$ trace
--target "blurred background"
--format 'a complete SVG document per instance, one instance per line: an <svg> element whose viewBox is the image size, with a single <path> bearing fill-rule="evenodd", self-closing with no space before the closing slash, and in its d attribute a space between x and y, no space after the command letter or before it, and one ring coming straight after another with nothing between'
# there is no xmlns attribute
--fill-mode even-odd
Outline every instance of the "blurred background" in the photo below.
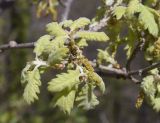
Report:
<svg viewBox="0 0 160 123"><path fill-rule="evenodd" d="M135 103L139 90L139 86L129 81L121 80L114 79L107 76L102 76L105 82L106 86L106 93L99 96L100 103L94 110L85 111L78 109L74 109L70 116L65 115L56 108L52 108L50 105L52 95L46 89L48 81L55 76L55 71L50 71L42 77L43 86L41 88L41 93L39 96L39 101L37 101L31 105L27 105L23 100L23 93L24 87L21 85L20 80L21 71L25 66L27 61L31 61L34 57L32 49L19 49L15 50L9 50L0 53L0 123L143 123L160 123L160 114L153 111L151 107L144 102L140 109L135 109ZM41 36L45 34L45 25L53 20L53 16L47 16L43 15L39 18L37 18L37 5L31 0L0 0L0 45L8 43L13 40L19 43L34 42ZM86 17L92 19L95 15L97 7L100 5L100 0L72 0L72 4L69 12L68 19L76 19L80 17ZM104 49L106 45L104 44L96 44L95 42L90 44L88 48L84 49L84 53L90 60L94 60L96 58L97 48L101 48ZM138 54L137 59L132 66L134 69L146 66L145 65L144 59L141 59L141 54ZM123 47L121 47L117 56L117 60L123 65L126 58L124 54ZM65 6L64 8L63 5L57 5L57 15L58 21L60 21L65 10Z"/></svg>

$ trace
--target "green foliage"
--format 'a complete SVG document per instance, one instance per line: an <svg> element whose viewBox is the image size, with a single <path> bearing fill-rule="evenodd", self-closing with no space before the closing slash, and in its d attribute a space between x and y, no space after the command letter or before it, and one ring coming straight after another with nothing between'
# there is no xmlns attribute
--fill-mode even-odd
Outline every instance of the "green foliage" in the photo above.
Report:
<svg viewBox="0 0 160 123"><path fill-rule="evenodd" d="M63 59L67 56L68 50L68 48L64 47L62 48L58 48L54 50L54 51L50 53L48 59L48 63L52 65L59 64L62 60L63 62Z"/></svg>
<svg viewBox="0 0 160 123"><path fill-rule="evenodd" d="M95 107L95 106L99 104L99 101L98 101L96 96L94 95L93 91L95 87L93 85L89 84L85 84L84 87L79 89L78 94L78 95L75 100L76 101L76 105L79 107L83 108L84 109L91 109Z"/></svg>
<svg viewBox="0 0 160 123"><path fill-rule="evenodd" d="M23 76L22 83L26 83L26 87L25 87L23 96L27 103L31 104L31 103L35 101L33 100L38 100L38 98L37 94L38 94L40 93L39 86L41 86L40 75L39 70L37 69L35 69L31 71L27 70L27 72L25 69L28 69L28 65L27 68L24 69L24 72Z"/></svg>
<svg viewBox="0 0 160 123"><path fill-rule="evenodd" d="M63 36L68 35L66 33L62 28L57 22L54 22L47 24L46 29L49 34L55 36Z"/></svg>
<svg viewBox="0 0 160 123"><path fill-rule="evenodd" d="M158 113L160 110L160 97L152 99L153 110L154 108Z"/></svg>
<svg viewBox="0 0 160 123"><path fill-rule="evenodd" d="M75 70L69 70L68 73L64 73L57 75L57 78L53 79L49 82L48 90L52 92L59 92L65 90L63 89L71 90L74 86L80 82L79 78L80 74L79 71Z"/></svg>
<svg viewBox="0 0 160 123"><path fill-rule="evenodd" d="M144 27L144 29L148 29L149 33L156 37L158 36L158 32L159 32L158 26L154 18L154 15L150 12L146 6L142 5L140 5L140 11L139 20L142 24Z"/></svg>
<svg viewBox="0 0 160 123"><path fill-rule="evenodd" d="M52 40L50 35L46 35L44 36L43 36L37 41L34 51L36 54L36 56L41 57L44 59L48 58L47 59L47 63L54 66L56 64L60 64L62 60L63 61L66 57L68 52L68 47L67 49L64 45L64 41L66 40L65 36L59 36L54 39L53 38Z"/></svg>
<svg viewBox="0 0 160 123"><path fill-rule="evenodd" d="M56 76L58 77L54 79L49 82L48 90L52 92L58 92L55 97L53 103L54 101L54 106L58 106L63 112L70 114L71 109L72 109L74 104L74 100L75 100L75 104L79 107L81 107L85 109L90 109L95 107L99 102L93 92L95 86L92 85L96 84L99 87L102 92L104 93L105 89L105 86L103 80L95 73L93 74L94 78L90 78L87 82L89 81L89 83L82 86L79 77L80 79L80 75L79 71L75 70L69 70L68 73L64 73ZM78 90L77 88L78 86ZM94 79L95 78L97 79Z"/></svg>
<svg viewBox="0 0 160 123"><path fill-rule="evenodd" d="M103 51L105 50L98 49L98 56L97 54L98 58L97 62L100 64L102 64L103 61L107 62L105 63L117 64L117 63L113 57L109 54L107 50Z"/></svg>
<svg viewBox="0 0 160 123"><path fill-rule="evenodd" d="M99 87L100 90L103 94L105 91L105 85L102 79L98 74L94 72L90 72L88 76L89 76L89 81Z"/></svg>
<svg viewBox="0 0 160 123"><path fill-rule="evenodd" d="M70 90L66 89L56 95L53 101L54 102L54 106L58 106L60 109L61 110L65 113L70 114L71 110L72 109L74 105L74 101L76 92L75 88L74 88Z"/></svg>
<svg viewBox="0 0 160 123"><path fill-rule="evenodd" d="M89 24L90 24L90 20L84 17L82 17L78 19L73 22L70 27L71 31L73 31L84 27Z"/></svg>
<svg viewBox="0 0 160 123"><path fill-rule="evenodd" d="M140 3L139 0L130 0L129 5L128 3L127 11L126 12L129 17L132 17L135 13L139 12L140 7Z"/></svg>
<svg viewBox="0 0 160 123"><path fill-rule="evenodd" d="M64 20L64 21L60 23L60 25L66 28L71 26L73 23L73 21L71 20Z"/></svg>
<svg viewBox="0 0 160 123"><path fill-rule="evenodd" d="M59 107L64 113L69 114L73 108L76 102L77 104L76 99L80 98L81 95L80 87L83 91L83 99L79 105L81 107L88 109L92 108L98 104L97 98L93 92L95 87L99 87L100 90L103 94L106 88L102 79L99 75L95 73L90 62L88 60L82 53L81 48L88 45L86 42L88 40L102 41L106 41L110 38L104 33L100 32L78 31L85 28L85 26L89 24L90 20L86 18L81 18L74 21L69 20L64 21L59 24L56 22L49 23L47 26L47 31L50 35L44 35L37 41L35 45L34 52L36 56L35 60L27 64L22 73L22 83L28 82L25 88L24 97L30 105L34 100L38 98L37 94L41 92L39 91L40 81L40 73L44 73L48 68L55 69L62 69L66 68L67 72L65 73L57 74L56 78L53 78L48 84L48 91L55 94L53 101L54 107ZM71 65L73 67L65 67Z"/></svg>
<svg viewBox="0 0 160 123"><path fill-rule="evenodd" d="M58 0L54 0L42 1L34 0L36 5L37 5L37 14L36 12L37 16L38 17L39 17L50 14L52 15L52 19L55 20L57 19L57 12L56 8L58 4Z"/></svg>
<svg viewBox="0 0 160 123"><path fill-rule="evenodd" d="M142 4L142 2L138 0L122 1L123 0L113 1L103 0L103 6L100 7L95 18L91 22L88 18L82 17L76 20L66 20L60 23L54 22L47 24L46 29L48 34L43 36L37 41L35 45L34 52L36 56L35 60L27 64L22 73L22 83L27 83L24 92L24 98L29 104L33 102L38 98L37 94L40 93L39 87L41 84L40 77L40 73L44 73L48 68L53 69L60 69L67 72L57 74L55 79L54 77L48 84L48 91L54 94L53 103L54 107L59 107L65 114L70 114L72 109L76 106L85 109L91 109L100 103L99 102L94 92L96 87L100 90L103 94L105 91L105 85L101 77L95 72L93 67L89 60L83 55L82 49L87 46L88 46L87 41L107 42L108 40L112 40L107 44L107 48L104 50L98 49L98 56L96 61L98 67L102 64L107 64L108 66L118 70L123 70L115 59L119 47L123 44L124 48L126 52L127 59L132 60L132 56L134 58L135 54L138 50L135 48L140 48L141 51L144 50L145 58L152 63L159 61L160 57L160 48L159 31L160 23L158 22L160 19L160 15L158 11L154 9L147 6L147 4ZM143 104L142 103L145 95L147 100L153 107L156 111L160 111L160 80L159 69L154 69L144 75L141 84L141 89L140 94L137 100L136 106L139 107ZM110 38L103 32L94 31L101 29L106 26L107 28L106 32L112 37ZM51 6L51 3L47 5L45 1L41 7L42 11L43 9ZM129 72L128 69L128 61L126 65L126 71ZM128 76L123 75L127 78L129 78L132 76ZM93 31L90 27L94 27ZM142 77L141 75L138 76Z"/></svg>
<svg viewBox="0 0 160 123"><path fill-rule="evenodd" d="M159 30L160 26L159 2L157 5L157 0L150 0L141 2L140 0L102 0L102 6L99 7L96 17L90 21L90 20L84 17L78 19L74 21L72 20L66 20L60 23L53 22L46 25L47 34L39 38L36 43L34 48L35 58L33 61L29 62L23 70L21 77L21 83L25 85L23 96L27 103L31 104L36 100L38 100L38 95L40 92L41 81L40 80L40 74L44 73L48 70L58 69L59 70L63 70L63 73L58 73L56 77L51 79L48 83L48 91L53 94L53 105L61 110L66 114L71 114L72 109L76 106L85 109L92 109L99 104L97 97L100 93L96 92L100 90L103 94L105 91L105 85L101 77L97 74L92 65L96 66L97 71L99 66L103 68L103 64L107 65L106 68L118 74L117 78L131 79L128 73L131 71L124 65L121 66L115 58L119 57L119 47L121 50L121 46L125 46L124 50L126 50L126 59L132 60L136 55L135 51L137 44L141 43L138 47L137 52L145 53L145 59L151 64L160 61L160 34ZM137 104L139 108L145 98L153 107L156 111L160 111L160 82L159 67L153 70L149 72L144 73L140 71L138 76L141 82L140 86L141 86L139 99ZM54 0L35 0L37 5L37 16L43 16L51 12L54 20L56 19L56 7L60 1ZM84 55L83 48L88 46L88 41L95 41L102 42L106 46L105 50L98 49L98 56L96 60L96 65L91 63ZM0 117L0 122L9 122L10 117L13 117L20 114L19 111L11 113L11 114L3 112L2 108L2 114ZM21 20L21 16L15 16L14 10L11 19L12 22L11 27L22 25L19 22L26 24L26 19ZM18 35L24 38L25 32L21 29L23 26L18 29L18 33L12 34L8 37L19 41ZM43 116L43 111L47 106L45 102L42 106L40 105L35 112L41 111ZM33 122L43 122L43 117L37 115L33 120ZM10 106L9 109L12 110L18 108ZM22 108L22 114L19 116L22 120L21 115L25 115ZM19 5L24 4L26 2L20 2ZM12 7L12 9L20 8L22 7ZM46 99L50 101L51 96ZM10 62L10 59L6 59L7 62ZM7 92L2 90L2 94ZM13 70L17 67L15 64ZM5 107L8 111L9 107ZM14 22L15 21L18 17L18 21ZM13 122L16 122L16 117ZM23 17L26 14L22 14ZM19 59L16 59L23 63ZM123 76L123 70L125 74ZM6 87L3 84L2 87ZM42 90L46 90L43 87ZM122 78L121 75L121 70L122 72ZM42 96L46 93L45 91ZM110 42L106 41L110 40Z"/></svg>
<svg viewBox="0 0 160 123"><path fill-rule="evenodd" d="M86 41L90 40L93 41L91 40L98 41L104 41L104 42L110 39L109 38L104 32L90 32L84 31L80 31L76 33L77 38L80 38L88 40Z"/></svg>
<svg viewBox="0 0 160 123"><path fill-rule="evenodd" d="M139 51L144 51L144 55L146 60L150 61L150 63L152 63L159 62L160 58L160 50L159 29L160 25L159 20L160 20L160 16L159 12L157 8L153 7L154 4L158 6L157 1L146 1L142 3L140 0L131 0L123 1L119 0L121 1L116 1L110 5L105 5L106 1L104 1L104 7L101 7L101 14L103 14L103 16L101 15L97 15L99 16L95 18L102 18L107 16L109 19L106 27L106 31L109 32L110 39L111 41L107 47L104 51L100 49L98 51L98 57L97 61L99 65L104 64L108 64L113 66L113 67L117 66L114 64L117 64L114 58L118 53L118 49L122 44L126 46L125 47L127 59L132 60ZM159 81L160 81L159 76L159 67L156 68L158 69L148 72L147 74L143 79L141 85L143 92L141 92L145 94L145 97L148 101L153 107L156 111L160 111L159 95L160 86ZM136 104L142 104L144 97L142 93L141 96L138 101L140 101ZM127 67L128 63L125 68L128 69ZM142 77L142 74L138 76ZM112 16L109 15L111 14ZM124 32L125 29L125 34Z"/></svg>
<svg viewBox="0 0 160 123"><path fill-rule="evenodd" d="M160 93L159 88L160 90L159 86L160 88L160 78L158 69L155 69L149 72L153 75L146 76L145 78L144 78L142 83L141 86L149 101L152 106L153 104L153 110L154 108L157 112L160 111Z"/></svg>
<svg viewBox="0 0 160 123"><path fill-rule="evenodd" d="M153 43L149 43L149 45L147 49L145 54L145 58L149 61L153 60L158 61L160 60L160 38L158 38L158 40L154 42L154 45Z"/></svg>
<svg viewBox="0 0 160 123"><path fill-rule="evenodd" d="M114 17L115 15L117 20L118 20L122 18L123 16L124 14L125 16L126 9L127 8L123 6L119 6L115 8L113 12L114 12Z"/></svg>
<svg viewBox="0 0 160 123"><path fill-rule="evenodd" d="M117 19L118 20L122 18L122 16L125 16L126 19L133 19L137 18L136 14L140 14L138 16L138 22L142 27L143 25L144 30L148 30L150 34L151 34L156 37L158 36L159 28L157 22L156 22L154 14L159 16L159 15L156 10L154 10L144 5L140 2L138 1L140 0L131 0L129 3L127 8L123 6L119 6L115 7L114 11L113 12Z"/></svg>
<svg viewBox="0 0 160 123"><path fill-rule="evenodd" d="M88 46L86 39L81 39L77 41L76 40L76 44L81 48Z"/></svg>
<svg viewBox="0 0 160 123"><path fill-rule="evenodd" d="M156 90L154 82L154 78L151 74L150 76L148 76L144 78L143 79L143 83L142 81L141 87L142 87L144 91L147 96L152 98L153 97L154 97Z"/></svg>
<svg viewBox="0 0 160 123"><path fill-rule="evenodd" d="M35 46L34 53L36 53L37 56L39 56L45 53L46 53L50 52L52 47L51 48L50 42L51 36L49 35L45 35L41 37L39 37L41 38L37 41Z"/></svg>

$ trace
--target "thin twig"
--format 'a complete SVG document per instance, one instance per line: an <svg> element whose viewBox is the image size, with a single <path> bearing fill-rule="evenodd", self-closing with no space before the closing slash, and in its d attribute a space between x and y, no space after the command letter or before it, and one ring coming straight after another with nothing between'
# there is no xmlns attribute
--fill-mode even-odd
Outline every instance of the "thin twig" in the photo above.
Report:
<svg viewBox="0 0 160 123"><path fill-rule="evenodd" d="M58 0L59 4L63 7L66 7L64 3L63 4L62 0Z"/></svg>
<svg viewBox="0 0 160 123"><path fill-rule="evenodd" d="M96 68L96 70L107 75L119 77L123 77L123 78L127 76L127 74L125 70L117 69L101 65L100 64L98 68L97 68L95 63L92 63L92 66ZM18 44L14 41L10 41L9 44L1 45L0 46L0 51L4 51L14 49L29 48L34 48L35 42L28 43L24 43Z"/></svg>
<svg viewBox="0 0 160 123"><path fill-rule="evenodd" d="M35 43L35 42L28 43L24 43L18 44L14 41L10 41L8 44L0 45L0 52L2 52L6 50L15 49L20 49L23 48L21 49L28 48L33 48Z"/></svg>
<svg viewBox="0 0 160 123"><path fill-rule="evenodd" d="M96 22L94 23L89 26L89 31L97 31L101 29L106 26L108 21L110 18L109 16L106 16L98 22Z"/></svg>
<svg viewBox="0 0 160 123"><path fill-rule="evenodd" d="M128 72L128 75L137 75L137 74L141 76L142 75L155 68L156 68L160 67L160 62L156 62L158 63L153 63L153 64L147 67L137 70Z"/></svg>
<svg viewBox="0 0 160 123"><path fill-rule="evenodd" d="M125 69L118 69L106 66L102 65L100 65L97 67L96 63L92 63L94 62L91 63L93 67L94 67L96 71L103 75L107 75L112 77L121 78L127 78L128 74L127 76L127 73Z"/></svg>
<svg viewBox="0 0 160 123"><path fill-rule="evenodd" d="M65 5L64 12L62 13L61 20L62 21L67 20L71 9L71 5L74 0L67 0L65 1Z"/></svg>
<svg viewBox="0 0 160 123"><path fill-rule="evenodd" d="M140 76L155 68L160 67L160 62L156 62L158 63L155 63L151 65L144 68L133 71L129 71L127 72L125 68L121 69L112 68L107 66L101 65L100 65L97 67L96 63L92 63L92 65L95 69L95 70L101 74L107 75L113 77L128 79L130 79L130 76L134 75L138 75ZM0 49L1 53L3 51L14 49L19 49L30 48L34 48L35 42L28 43L24 43L18 44L14 41L10 41L9 44L1 45L0 44ZM132 80L133 81L136 83L137 83L136 81Z"/></svg>

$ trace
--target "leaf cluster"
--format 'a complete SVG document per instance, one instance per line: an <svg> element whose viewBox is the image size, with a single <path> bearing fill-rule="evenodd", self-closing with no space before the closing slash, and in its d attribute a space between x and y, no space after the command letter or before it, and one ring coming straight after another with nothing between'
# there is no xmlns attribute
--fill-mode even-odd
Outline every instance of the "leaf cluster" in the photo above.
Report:
<svg viewBox="0 0 160 123"><path fill-rule="evenodd" d="M148 101L152 106L153 104L153 107L157 112L160 111L160 78L159 71L158 69L154 69L150 71L150 75L149 75L145 77L144 77L142 82L141 87L143 90L144 94L145 94Z"/></svg>
<svg viewBox="0 0 160 123"><path fill-rule="evenodd" d="M100 41L104 42L110 39L108 37L104 32L93 32L85 30L86 26L90 24L90 20L86 18L80 18L74 21L68 20L60 23L54 22L47 24L46 29L48 33L38 39L35 45L34 52L36 56L34 61L28 63L22 72L22 77L21 81L26 84L24 91L24 98L29 104L33 102L38 99L38 95L40 92L39 86L41 86L40 75L47 71L49 69L65 69L67 72L59 74L54 78L48 82L48 91L55 94L52 102L54 106L58 107L65 113L69 114L74 106L81 107L85 109L90 109L96 106L99 102L95 94L94 95L94 90L97 86L104 94L105 89L105 85L102 79L99 75L95 73L93 68L91 64L88 60L82 53L82 48L88 45L86 41Z"/></svg>

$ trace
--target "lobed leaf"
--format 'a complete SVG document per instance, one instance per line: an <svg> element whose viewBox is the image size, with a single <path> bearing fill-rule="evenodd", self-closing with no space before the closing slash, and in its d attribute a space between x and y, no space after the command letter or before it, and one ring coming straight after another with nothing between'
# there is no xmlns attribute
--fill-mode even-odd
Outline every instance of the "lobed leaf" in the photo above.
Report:
<svg viewBox="0 0 160 123"><path fill-rule="evenodd" d="M53 22L48 24L47 23L46 29L49 34L55 36L63 36L67 35L67 34L57 22Z"/></svg>
<svg viewBox="0 0 160 123"><path fill-rule="evenodd" d="M117 63L114 58L111 57L111 56L106 50L104 51L100 49L98 49L98 60L97 61L100 65L102 62L103 61L107 62L105 63L117 64Z"/></svg>
<svg viewBox="0 0 160 123"><path fill-rule="evenodd" d="M54 103L55 108L56 106L60 108L60 110L61 110L65 113L70 114L72 107L73 109L74 103L74 102L76 91L73 87L71 90L68 90L66 89L61 92L58 93L55 97L53 101Z"/></svg>
<svg viewBox="0 0 160 123"><path fill-rule="evenodd" d="M146 6L145 8L145 6L141 4L140 7L141 5L140 10L139 21L143 24L144 28L144 29L148 29L149 33L156 37L158 36L158 32L159 32L158 26L155 20L154 16L147 8Z"/></svg>
<svg viewBox="0 0 160 123"><path fill-rule="evenodd" d="M94 72L89 72L88 74L89 82L94 84L99 87L100 90L103 94L105 91L105 85L102 78L96 73Z"/></svg>
<svg viewBox="0 0 160 123"><path fill-rule="evenodd" d="M69 51L68 48L64 47L62 48L53 49L53 50L49 55L48 59L48 63L51 65L60 64L64 58L66 58L68 51Z"/></svg>
<svg viewBox="0 0 160 123"><path fill-rule="evenodd" d="M59 24L61 25L61 26L66 28L71 26L73 23L73 21L71 20L65 20Z"/></svg>
<svg viewBox="0 0 160 123"><path fill-rule="evenodd" d="M84 110L88 109L86 110L94 108L95 106L99 104L99 101L98 101L96 96L94 95L93 91L95 87L93 85L89 84L85 84L82 88L80 88L79 92L77 94L76 100L75 98L76 104L77 106L86 109Z"/></svg>
<svg viewBox="0 0 160 123"><path fill-rule="evenodd" d="M84 31L80 31L76 33L76 36L79 38L86 39L88 41L89 40L93 41L92 40L96 41L100 41L104 42L110 39L109 38L104 32L92 32Z"/></svg>
<svg viewBox="0 0 160 123"><path fill-rule="evenodd" d="M115 17L116 15L116 19L119 20L120 19L125 15L126 11L126 7L122 6L118 6L114 9L113 13Z"/></svg>
<svg viewBox="0 0 160 123"><path fill-rule="evenodd" d="M155 96L156 90L155 84L154 83L154 79L153 75L150 75L144 78L143 79L142 84L141 82L141 86L144 91L144 92L147 96L151 98Z"/></svg>
<svg viewBox="0 0 160 123"><path fill-rule="evenodd" d="M88 18L82 17L78 19L73 22L73 23L70 27L71 31L78 30L76 29L82 28L89 24L90 24L90 20Z"/></svg>
<svg viewBox="0 0 160 123"><path fill-rule="evenodd" d="M151 102L153 106L153 110L154 108L158 113L160 110L160 97L158 97L153 99L152 98Z"/></svg>
<svg viewBox="0 0 160 123"><path fill-rule="evenodd" d="M48 89L49 91L54 92L59 92L65 90L63 89L67 89L69 90L74 87L74 86L80 82L79 77L80 74L79 71L75 70L68 70L68 72L66 73L64 73L57 75L57 78L53 79L49 82Z"/></svg>
<svg viewBox="0 0 160 123"><path fill-rule="evenodd" d="M23 96L27 103L30 104L33 102L35 102L33 101L38 99L37 93L38 94L40 93L39 86L41 86L40 75L39 71L40 70L36 69L32 71L27 71L26 75L24 77L24 82L22 79L22 83L25 83L23 82L27 83L27 84L24 90Z"/></svg>
<svg viewBox="0 0 160 123"><path fill-rule="evenodd" d="M131 17L136 13L140 11L140 4L141 4L139 0L130 0L130 1L126 10L126 12L129 18L130 17Z"/></svg>
<svg viewBox="0 0 160 123"><path fill-rule="evenodd" d="M51 36L49 35L45 35L41 37L40 37L36 43L35 45L34 52L36 55L37 56L39 56L43 54L44 53L48 53L50 51L51 47L50 42Z"/></svg>
<svg viewBox="0 0 160 123"><path fill-rule="evenodd" d="M81 39L77 41L76 44L81 48L88 46L87 41L86 43L86 39Z"/></svg>
<svg viewBox="0 0 160 123"><path fill-rule="evenodd" d="M64 48L64 43L67 38L66 36L59 36L54 39L51 39L51 36L47 35L44 36L42 36L36 43L36 47L35 45L34 51L36 54L36 56L44 56L48 55L47 56L56 50L60 48Z"/></svg>

